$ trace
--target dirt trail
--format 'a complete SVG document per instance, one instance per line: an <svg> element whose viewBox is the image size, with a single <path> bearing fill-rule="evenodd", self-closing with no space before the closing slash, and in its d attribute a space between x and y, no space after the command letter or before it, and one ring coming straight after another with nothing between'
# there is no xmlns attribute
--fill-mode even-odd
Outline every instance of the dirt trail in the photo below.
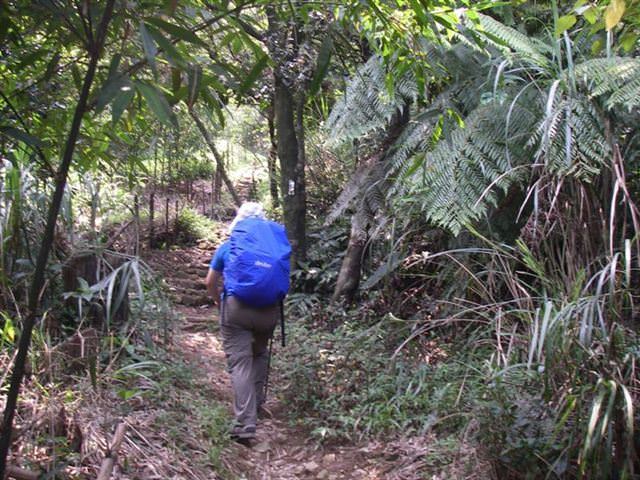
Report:
<svg viewBox="0 0 640 480"><path fill-rule="evenodd" d="M336 480L341 479L364 479L423 478L410 475L417 457L425 454L425 447L413 444L411 456L403 454L402 449L406 449L407 444L379 443L348 447L338 446L321 448L301 429L290 425L286 416L286 407L277 398L277 385L271 385L267 407L273 414L273 418L260 420L256 439L250 448L234 443L223 453L223 462L236 478L277 480L300 479ZM163 275L171 290L176 308L182 319L174 336L174 348L177 355L182 355L184 361L198 371L202 379L199 387L208 389L207 396L223 402L231 408L231 388L225 365L225 358L217 330L218 311L206 298L203 282L213 250L213 245L201 242L198 247L169 251L153 251L148 259L151 265Z"/></svg>

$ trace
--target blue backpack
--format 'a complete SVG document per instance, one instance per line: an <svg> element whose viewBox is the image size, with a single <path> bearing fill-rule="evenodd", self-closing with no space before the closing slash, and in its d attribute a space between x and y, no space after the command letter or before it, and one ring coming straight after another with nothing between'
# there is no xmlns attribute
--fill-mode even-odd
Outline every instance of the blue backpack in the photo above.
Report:
<svg viewBox="0 0 640 480"><path fill-rule="evenodd" d="M244 303L257 308L272 305L282 301L289 290L290 261L291 247L287 238L284 227L274 222L256 218L248 218L237 223L231 234L230 241L230 251L228 261L225 265L224 272L225 291L227 295L234 295Z"/></svg>

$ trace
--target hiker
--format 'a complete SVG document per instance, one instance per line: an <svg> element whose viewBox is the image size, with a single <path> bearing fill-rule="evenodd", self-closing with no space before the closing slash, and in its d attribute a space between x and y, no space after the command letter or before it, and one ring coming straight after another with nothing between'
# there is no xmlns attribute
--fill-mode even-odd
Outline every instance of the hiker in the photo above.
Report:
<svg viewBox="0 0 640 480"><path fill-rule="evenodd" d="M282 302L289 286L289 260L291 249L282 225L267 220L263 208L259 203L247 202L241 206L229 228L230 238L220 246L213 255L205 282L209 293L220 310L220 329L225 353L233 387L235 423L230 435L236 440L245 441L255 437L258 411L263 409L269 365L269 354L268 345L278 320L282 318Z"/></svg>

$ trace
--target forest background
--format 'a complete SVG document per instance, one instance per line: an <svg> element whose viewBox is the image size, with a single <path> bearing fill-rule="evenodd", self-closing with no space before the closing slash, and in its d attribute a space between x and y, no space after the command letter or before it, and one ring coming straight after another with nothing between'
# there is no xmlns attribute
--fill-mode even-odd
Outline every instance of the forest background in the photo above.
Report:
<svg viewBox="0 0 640 480"><path fill-rule="evenodd" d="M152 394L134 386L164 369L162 350L176 325L165 286L143 259L146 252L191 242L218 242L220 225L243 199L260 200L286 225L294 250L293 290L286 303L292 340L278 358L278 393L292 416L318 444L437 433L441 448L429 468L451 463L461 445L475 445L486 465L479 478L635 478L639 473L638 297L640 284L639 137L640 62L637 58L640 6L629 0L558 2L418 0L266 1L168 1L130 2L108 1L7 1L0 3L0 290L0 389L5 413L0 438L0 478L12 443L15 451L29 429L37 444L38 431L18 409L20 429L12 430L20 394L63 392L82 404L84 384L116 389L123 401ZM54 477L76 462L70 438L58 438L49 428L46 461ZM70 353L91 326L93 355ZM55 351L67 352L56 366Z"/></svg>

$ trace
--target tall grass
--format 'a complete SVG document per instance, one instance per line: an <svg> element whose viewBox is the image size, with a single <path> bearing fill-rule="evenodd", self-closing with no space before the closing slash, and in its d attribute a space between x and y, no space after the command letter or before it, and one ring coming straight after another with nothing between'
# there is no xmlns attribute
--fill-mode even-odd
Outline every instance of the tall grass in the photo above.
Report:
<svg viewBox="0 0 640 480"><path fill-rule="evenodd" d="M510 387L488 390L491 402L479 410L486 416L482 430L487 445L506 476L518 478L524 464L527 478L635 478L639 471L638 444L639 415L635 407L640 400L640 379L636 366L640 358L640 342L637 323L639 313L640 277L636 208L621 176L616 176L611 197L600 201L603 210L586 210L572 195L583 186L567 182L549 189L553 196L530 220L520 239L512 246L500 244L474 232L483 246L439 253L420 261L442 264L441 280L453 286L449 293L453 299L442 303L443 317L418 323L409 337L400 346L400 350L425 333L461 322L483 332L481 346L492 345L493 351L483 369L492 382ZM591 196L582 202L597 203L597 198ZM564 211L553 211L559 203Z"/></svg>

